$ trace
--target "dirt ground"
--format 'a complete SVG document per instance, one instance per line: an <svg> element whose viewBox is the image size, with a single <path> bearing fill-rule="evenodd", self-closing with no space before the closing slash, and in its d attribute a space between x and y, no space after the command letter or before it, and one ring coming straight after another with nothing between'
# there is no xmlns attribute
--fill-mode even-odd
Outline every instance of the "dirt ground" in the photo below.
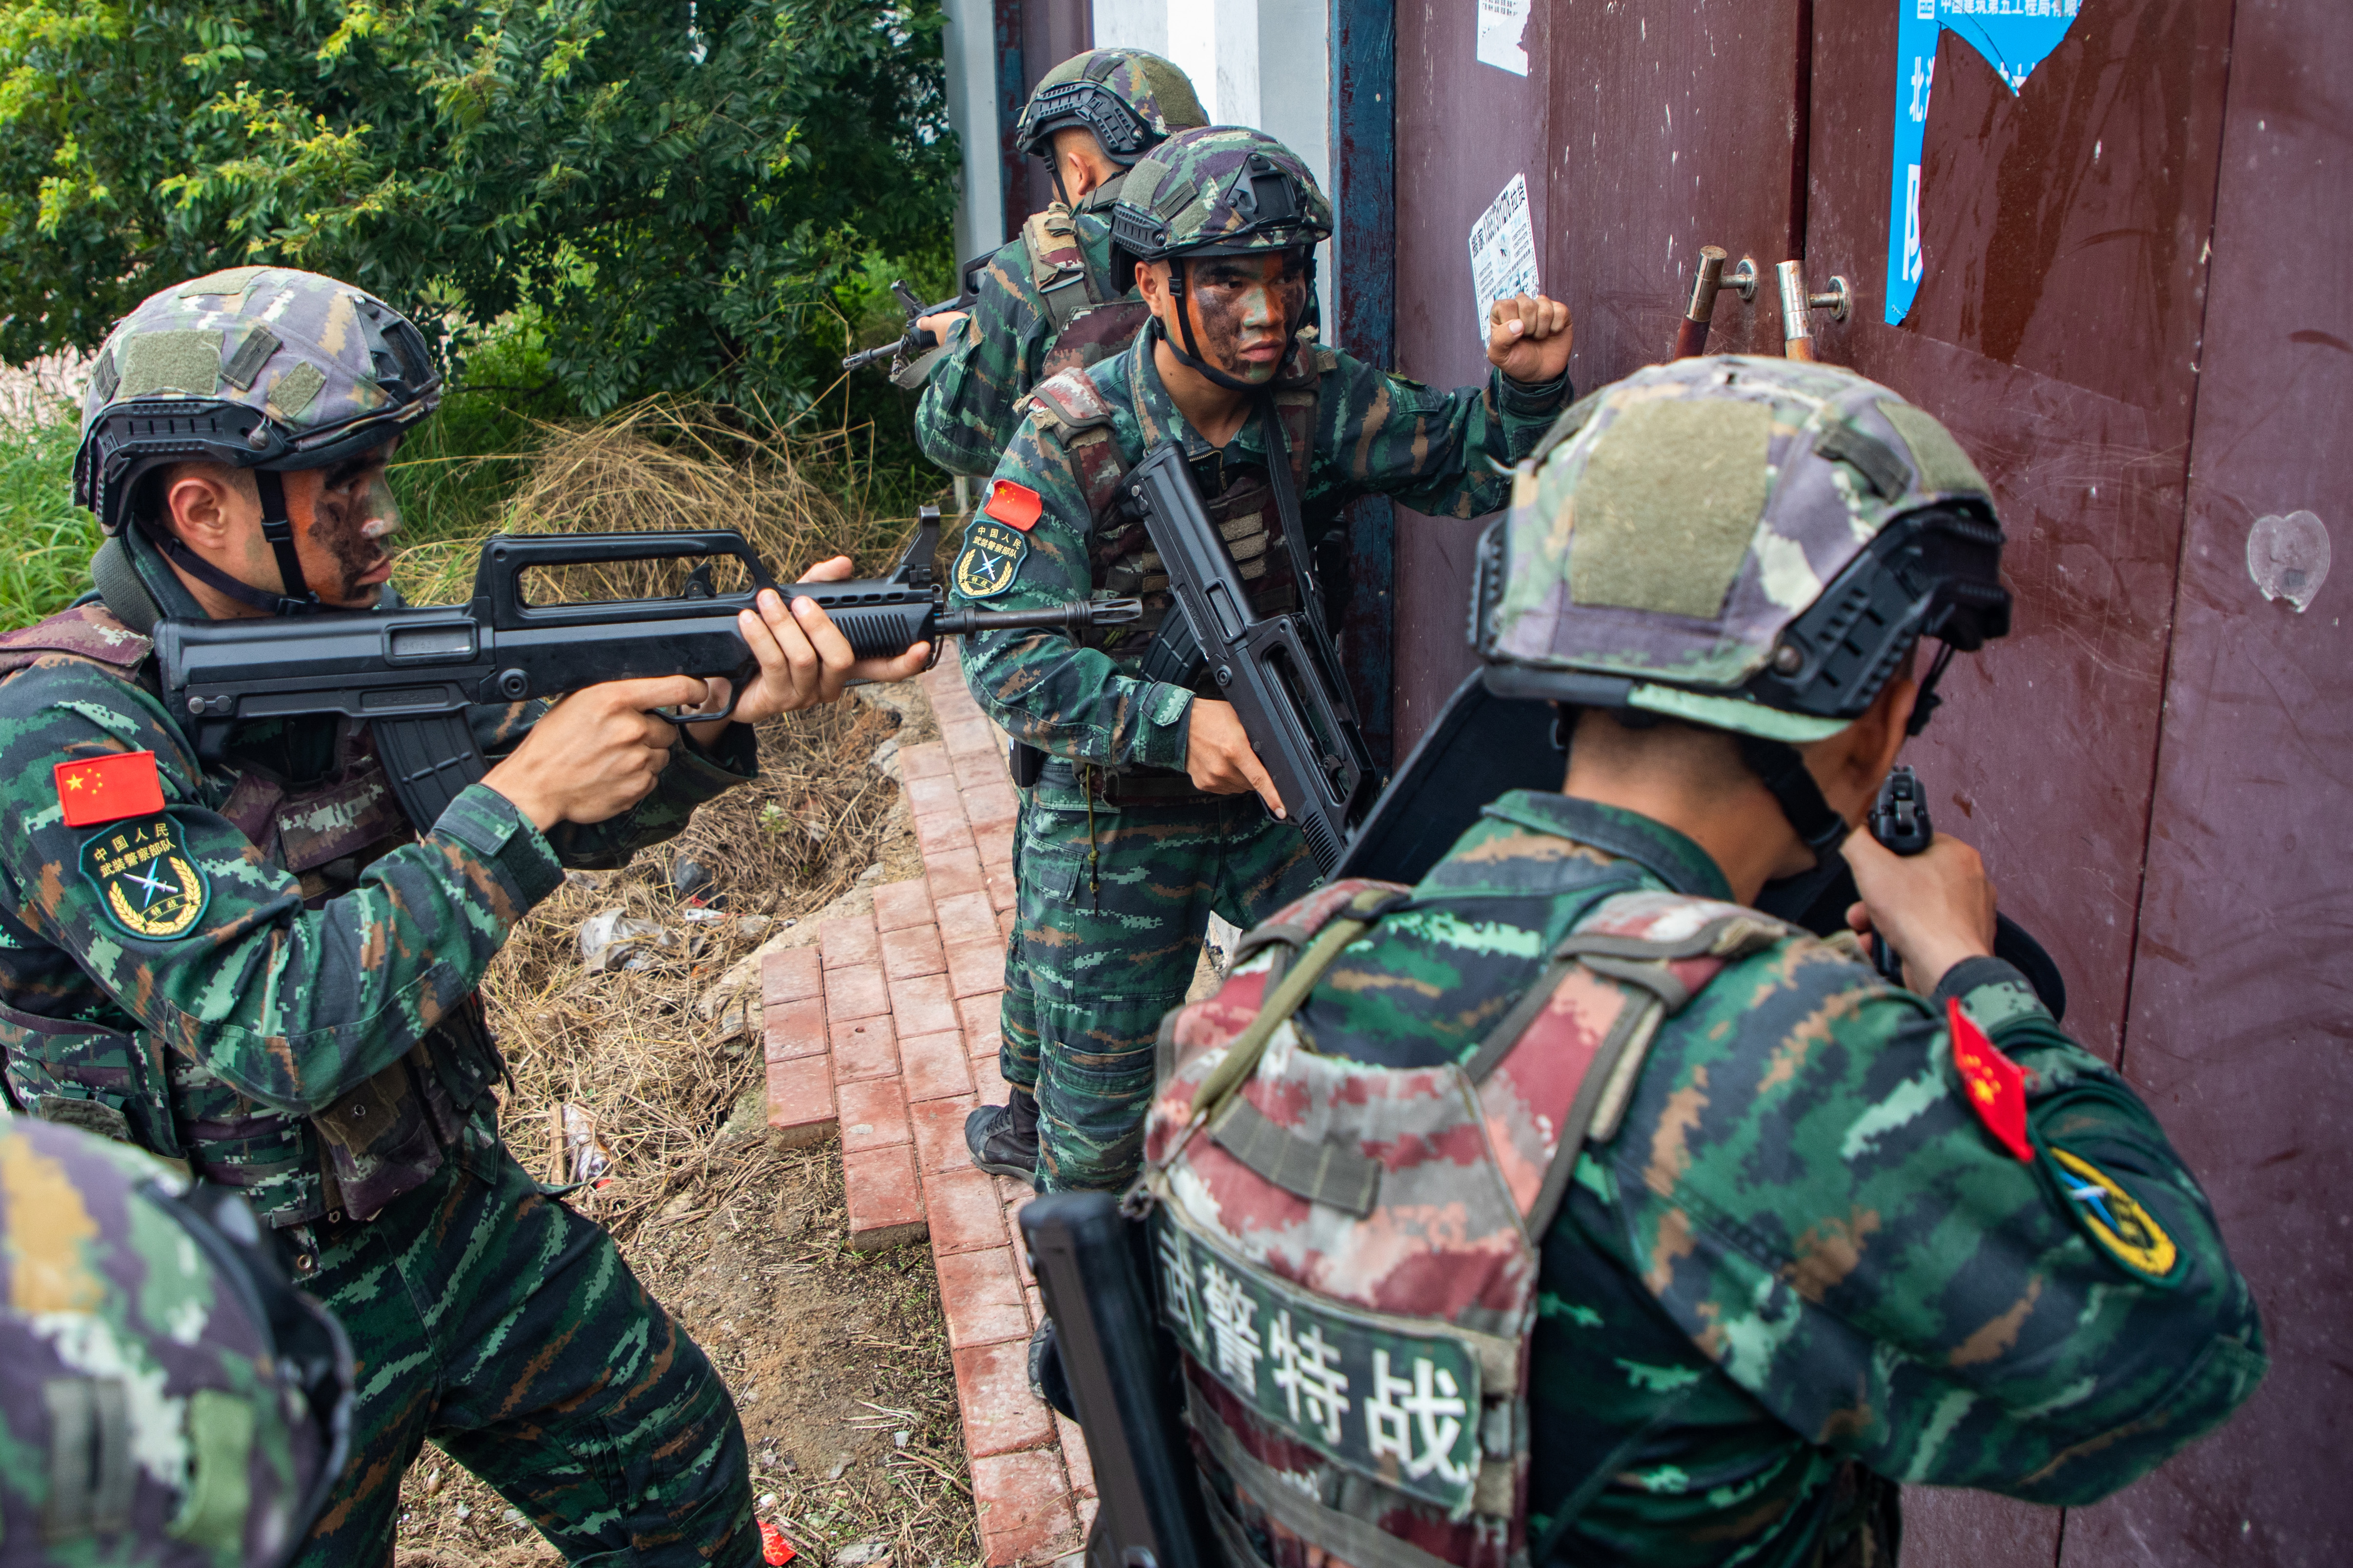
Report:
<svg viewBox="0 0 2353 1568"><path fill-rule="evenodd" d="M756 984L731 995L726 982L756 972L760 946L813 942L820 911L871 901L871 888L922 869L885 743L929 739L935 731L911 686L782 721L763 732L763 780L705 806L685 835L619 872L575 877L520 930L483 989L516 1080L501 1117L511 1148L546 1177L557 1171L549 1107L562 1100L589 1111L615 1163L610 1183L567 1200L608 1226L638 1278L705 1350L731 1389L744 1420L758 1510L810 1562L947 1568L977 1561L978 1548L944 1330L928 1247L849 1252L838 1142L781 1153L765 1146ZM405 1478L396 1563L402 1568L554 1562L558 1558L515 1510L428 1444ZM638 967L594 973L582 964L578 931L591 915L617 909L661 935L640 935ZM691 900L672 886L678 858L698 862L712 878Z"/></svg>

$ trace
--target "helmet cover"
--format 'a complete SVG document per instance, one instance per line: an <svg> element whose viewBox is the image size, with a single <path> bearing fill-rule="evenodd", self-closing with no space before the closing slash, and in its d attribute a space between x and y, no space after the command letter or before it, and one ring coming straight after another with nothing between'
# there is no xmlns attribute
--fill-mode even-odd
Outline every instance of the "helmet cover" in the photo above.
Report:
<svg viewBox="0 0 2353 1568"><path fill-rule="evenodd" d="M95 360L84 401L81 444L75 463L75 501L92 509L109 533L120 531L138 478L162 463L198 459L247 468L296 469L328 466L385 443L438 407L442 383L421 333L410 321L372 295L330 278L290 268L251 266L229 268L158 291L117 323Z"/></svg>
<svg viewBox="0 0 2353 1568"><path fill-rule="evenodd" d="M1133 48L1103 48L1078 55L1050 69L1032 93L1016 130L1016 143L1031 155L1050 157L1052 133L1066 128L1092 131L1106 156L1126 167L1174 132L1207 124L1207 116L1187 75L1171 62L1156 55Z"/></svg>
<svg viewBox="0 0 2353 1568"><path fill-rule="evenodd" d="M1282 143L1261 132L1241 127L1208 127L1176 132L1132 168L1112 216L1114 275L1122 271L1118 252L1145 262L1177 256L1227 256L1314 247L1333 233L1333 210L1303 162Z"/></svg>
<svg viewBox="0 0 2353 1568"><path fill-rule="evenodd" d="M1511 509L1483 546L1472 633L1494 690L1647 710L1789 743L1822 739L1861 716L1922 635L1970 650L2008 631L2010 599L1998 576L2002 535L1988 485L1959 444L1935 417L1885 388L1841 367L1769 357L1712 356L1647 367L1577 403L1518 469Z"/></svg>

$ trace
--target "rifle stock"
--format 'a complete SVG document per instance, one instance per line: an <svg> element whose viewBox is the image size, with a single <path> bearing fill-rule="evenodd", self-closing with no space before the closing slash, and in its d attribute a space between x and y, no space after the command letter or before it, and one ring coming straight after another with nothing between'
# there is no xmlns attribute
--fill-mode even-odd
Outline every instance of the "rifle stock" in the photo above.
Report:
<svg viewBox="0 0 2353 1568"><path fill-rule="evenodd" d="M938 543L939 512L923 508L915 541L891 575L878 579L778 584L742 534L727 530L495 536L484 544L470 603L267 619L160 621L154 634L166 705L193 721L200 756L218 757L236 726L262 720L333 714L368 721L401 805L419 829L429 828L457 794L489 770L469 719L470 709L543 699L607 681L682 674L731 680L728 707L695 720L724 718L759 667L735 623L763 588L820 604L858 658L891 658L941 637L1006 626L1076 629L1134 619L1141 610L1137 600L1082 601L1029 611L949 613L931 563ZM533 605L524 597L522 575L533 569L672 558L700 562L682 594L665 597ZM723 594L710 588L709 565L730 557L743 564L752 587Z"/></svg>

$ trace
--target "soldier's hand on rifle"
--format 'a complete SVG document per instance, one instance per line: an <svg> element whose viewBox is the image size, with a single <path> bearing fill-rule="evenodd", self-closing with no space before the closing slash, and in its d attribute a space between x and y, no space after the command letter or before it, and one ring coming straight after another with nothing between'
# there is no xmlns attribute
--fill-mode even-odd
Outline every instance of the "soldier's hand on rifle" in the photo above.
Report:
<svg viewBox="0 0 2353 1568"><path fill-rule="evenodd" d="M1849 909L1847 922L1859 935L1878 934L1904 958L1906 987L1926 995L1954 964L1968 957L1991 955L1996 933L1996 896L1977 850L1940 831L1926 850L1906 858L1892 853L1866 833L1852 834L1841 846L1862 900Z"/></svg>
<svg viewBox="0 0 2353 1568"><path fill-rule="evenodd" d="M919 331L928 331L932 333L934 345L950 342L952 334L961 331L967 313L961 311L947 311L918 318L914 324Z"/></svg>
<svg viewBox="0 0 2353 1568"><path fill-rule="evenodd" d="M1514 381L1530 385L1552 382L1566 373L1573 342L1573 323L1567 305L1537 294L1498 299L1490 310L1489 362Z"/></svg>
<svg viewBox="0 0 2353 1568"><path fill-rule="evenodd" d="M807 597L787 601L770 590L757 595L758 613L740 611L737 626L762 668L729 720L690 725L690 732L702 747L714 743L729 721L754 723L777 714L839 700L852 678L885 682L902 680L923 671L929 658L930 643L919 642L895 659L854 659L849 644L820 605ZM808 569L799 582L839 581L851 575L852 564L848 556L838 556ZM702 707L723 707L730 685L724 679L710 681L710 700Z"/></svg>
<svg viewBox="0 0 2353 1568"><path fill-rule="evenodd" d="M710 682L683 675L602 683L567 695L541 715L519 747L489 771L481 782L502 795L543 831L563 822L599 823L635 805L652 790L676 737L676 729L652 710L659 708L701 705L708 699Z"/></svg>
<svg viewBox="0 0 2353 1568"><path fill-rule="evenodd" d="M1231 703L1197 696L1191 705L1187 721L1187 772L1197 788L1213 794L1239 794L1255 791L1278 818L1287 815L1277 789L1252 748L1245 730Z"/></svg>

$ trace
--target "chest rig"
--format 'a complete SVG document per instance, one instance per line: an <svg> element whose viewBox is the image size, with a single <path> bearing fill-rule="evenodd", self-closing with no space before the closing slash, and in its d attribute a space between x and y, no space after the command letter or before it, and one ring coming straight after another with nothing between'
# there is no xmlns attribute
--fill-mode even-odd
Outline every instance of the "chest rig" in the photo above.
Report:
<svg viewBox="0 0 2353 1568"><path fill-rule="evenodd" d="M1059 201L1026 220L1020 236L1048 326L1047 347L1038 374L1040 380L1071 370L1082 370L1113 355L1127 345L1151 319L1149 309L1115 280L1099 278L1088 266L1071 208ZM1114 198L1124 175L1087 197L1089 210L1104 208Z"/></svg>
<svg viewBox="0 0 2353 1568"><path fill-rule="evenodd" d="M1087 646L1139 651L1148 644L1172 604L1168 574L1140 521L1121 505L1128 462L1114 432L1112 406L1089 377L1075 372L1050 377L1034 389L1032 406L1040 421L1057 433L1082 487L1092 527L1089 555L1094 590L1104 595L1142 597L1145 612L1138 621L1086 633ZM1219 453L1210 469L1195 463L1208 512L1250 590L1252 608L1264 616L1298 609L1300 587L1282 542L1282 510L1266 469L1252 464L1229 468ZM1293 496L1304 493L1321 378L1337 362L1304 331L1268 399L1290 464Z"/></svg>
<svg viewBox="0 0 2353 1568"><path fill-rule="evenodd" d="M168 1048L37 935L9 925L13 947L0 949L0 1038L9 1094L26 1113L101 1132L185 1165L199 1178L241 1188L259 1216L277 1227L371 1215L436 1173L503 1068L477 996L470 996L406 1055L308 1120L250 1100L193 1058ZM232 756L205 773L205 803L253 842L269 865L295 876L305 906L313 910L357 886L371 863L417 837L398 807L364 725L346 721L335 731L323 769L289 779L285 754ZM96 605L78 606L0 639L0 679L13 679L60 657L82 660L132 685L141 685L151 642ZM58 996L77 980L83 994ZM30 1011L37 992L47 1012Z"/></svg>
<svg viewBox="0 0 2353 1568"><path fill-rule="evenodd" d="M1350 879L1321 889L1245 937L1224 986L1164 1024L1143 1181L1131 1201L1149 1205L1160 1310L1184 1357L1187 1417L1210 1521L1231 1564L1297 1563L1309 1545L1354 1568L1524 1568L1528 1562L1528 1371L1536 1312L1539 1242L1558 1209L1583 1144L1614 1137L1655 1032L1732 960L1778 941L1786 929L1751 910L1676 893L1605 889L1467 1062L1397 1069L1358 1061L1300 1033L1292 1017L1342 951L1411 895L1398 885Z"/></svg>

